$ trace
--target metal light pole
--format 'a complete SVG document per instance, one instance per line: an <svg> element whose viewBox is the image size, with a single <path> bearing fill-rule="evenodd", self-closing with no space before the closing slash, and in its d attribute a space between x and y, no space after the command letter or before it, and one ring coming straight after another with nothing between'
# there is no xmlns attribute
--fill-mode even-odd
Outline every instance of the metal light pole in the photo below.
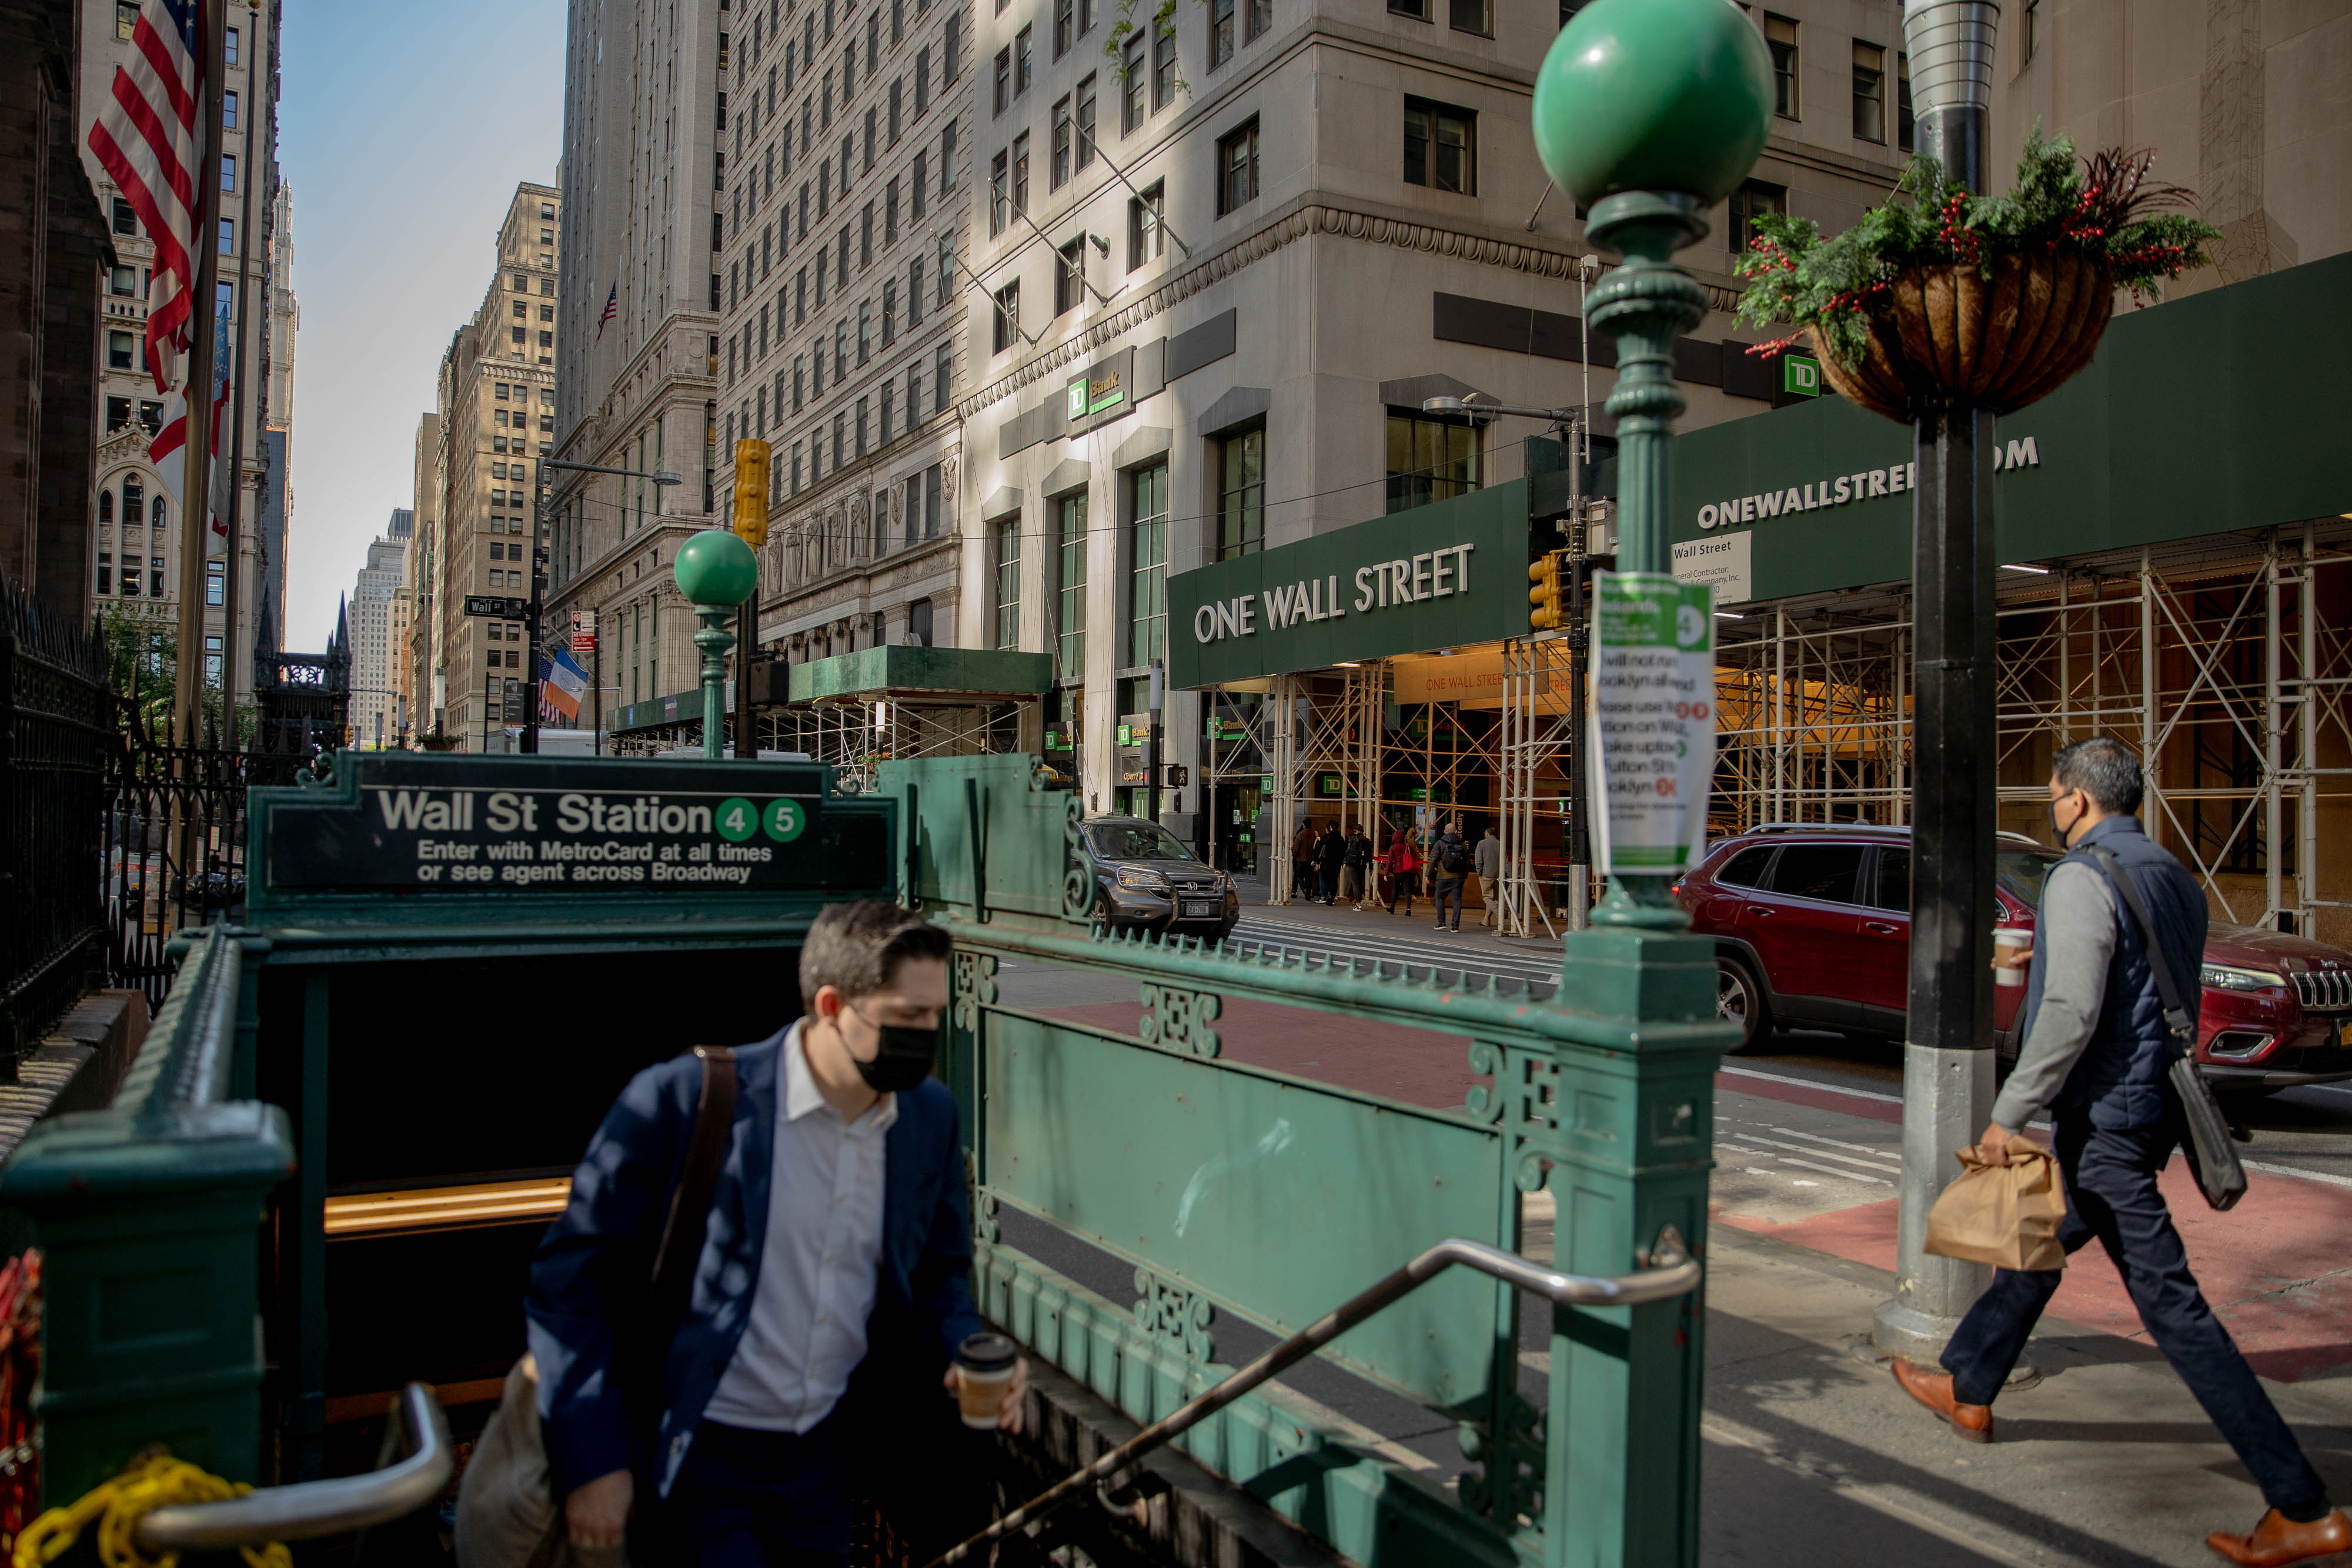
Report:
<svg viewBox="0 0 2352 1568"><path fill-rule="evenodd" d="M695 645L702 652L701 682L703 688L703 756L710 761L724 758L726 653L736 639L724 623L757 589L758 561L751 547L728 528L709 528L697 533L680 548L674 569L676 584L704 625L692 635Z"/></svg>
<svg viewBox="0 0 2352 1568"><path fill-rule="evenodd" d="M682 476L673 471L645 471L629 468L583 464L541 457L539 462L539 482L535 491L534 528L530 558L532 565L531 589L526 618L526 638L535 662L540 655L541 624L548 559L541 540L547 533L552 502L552 488L547 471L553 470L648 478L659 486L675 486L683 483ZM535 691L525 722L522 744L525 753L536 754L539 747L539 700ZM601 639L596 646L599 669L594 732L601 737ZM537 685L534 663L531 685Z"/></svg>
<svg viewBox="0 0 2352 1568"><path fill-rule="evenodd" d="M1885 1353L1932 1364L1959 1319L1990 1281L1987 1267L1925 1253L1927 1213L1958 1169L1951 1152L1974 1143L1993 1095L1991 932L1995 918L1995 586L1998 570L1992 497L1993 414L1964 405L1928 412L1916 424L1913 853L1902 1163L1895 1294L1875 1312L1873 1343ZM1998 5L1991 0L1906 0L1904 16L1921 153L1940 159L1949 178L1981 193Z"/></svg>
<svg viewBox="0 0 2352 1568"><path fill-rule="evenodd" d="M1722 0L1594 0L1561 30L1538 73L1531 112L1537 148L1552 180L1590 211L1588 233L1624 260L1588 298L1591 326L1619 342L1617 382L1606 403L1620 440L1619 568L1633 573L1669 573L1673 424L1686 404L1672 376L1675 340L1705 318L1705 290L1671 256L1706 234L1704 213L1739 187L1765 144L1770 121L1771 64L1757 26ZM1538 1139L1558 1153L1551 1184L1561 1195L1558 1256L1597 1260L1650 1246L1664 1223L1683 1227L1704 1256L1714 1071L1737 1033L1715 1018L1716 967L1712 941L1693 935L1663 866L1654 874L1618 873L1589 927L1568 936L1558 1004L1621 1030L1622 1055L1606 1066L1599 1055L1556 1048ZM1553 1387L1673 1387L1672 1402L1601 1398L1581 1406L1575 1433L1553 1433L1543 1503L1551 1519L1583 1521L1579 1538L1551 1542L1553 1562L1696 1563L1704 1320L1696 1312L1641 1308L1603 1327L1572 1309L1554 1309L1550 1343ZM1513 1365L1517 1349L1515 1311L1498 1343ZM1504 1116L1529 1114L1528 1102L1514 1098Z"/></svg>

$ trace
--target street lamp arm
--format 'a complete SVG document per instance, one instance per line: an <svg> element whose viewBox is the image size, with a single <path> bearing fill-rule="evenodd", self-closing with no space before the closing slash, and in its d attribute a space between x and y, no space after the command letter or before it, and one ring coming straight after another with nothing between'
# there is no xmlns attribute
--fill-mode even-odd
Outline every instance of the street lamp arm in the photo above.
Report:
<svg viewBox="0 0 2352 1568"><path fill-rule="evenodd" d="M577 472L649 478L658 485L672 486L684 484L683 476L673 471L647 471L630 468L590 465L549 458L539 459L541 467Z"/></svg>
<svg viewBox="0 0 2352 1568"><path fill-rule="evenodd" d="M1560 423L1571 422L1577 418L1580 411L1573 408L1548 408L1483 402L1451 396L1427 398L1422 405L1423 413L1438 413L1511 414Z"/></svg>

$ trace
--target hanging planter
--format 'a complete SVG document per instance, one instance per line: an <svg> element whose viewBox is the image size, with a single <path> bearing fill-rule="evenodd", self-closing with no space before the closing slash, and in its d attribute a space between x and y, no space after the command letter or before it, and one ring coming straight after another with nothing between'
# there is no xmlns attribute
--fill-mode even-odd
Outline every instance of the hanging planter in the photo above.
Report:
<svg viewBox="0 0 2352 1568"><path fill-rule="evenodd" d="M2205 263L2203 246L2220 232L2180 210L2194 200L2181 188L2147 183L2152 152L2106 152L2078 164L2070 141L2030 137L2012 193L1982 198L1946 183L1933 159L1915 159L1890 201L1834 238L1822 241L1812 220L1764 215L1736 270L1749 280L1738 317L1746 325L1791 324L1798 331L1749 351L1767 352L1809 340L1833 390L1862 406L1906 424L1937 409L1969 405L2005 414L2053 392L2089 362L2110 318L2118 286L2144 303L2157 297L2159 282Z"/></svg>

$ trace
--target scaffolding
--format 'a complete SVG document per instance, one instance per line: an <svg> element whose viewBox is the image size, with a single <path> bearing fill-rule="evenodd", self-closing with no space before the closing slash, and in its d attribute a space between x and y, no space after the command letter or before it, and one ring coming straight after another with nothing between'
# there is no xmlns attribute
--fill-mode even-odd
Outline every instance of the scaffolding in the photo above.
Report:
<svg viewBox="0 0 2352 1568"><path fill-rule="evenodd" d="M1554 911L1570 926L1581 921L1588 873L1573 862L1571 801L1576 788L1577 718L1570 642L1562 634L1505 643L1505 686L1500 718L1501 790L1500 795L1501 882L1497 926L1504 935L1559 936ZM1546 896L1555 887L1565 896Z"/></svg>
<svg viewBox="0 0 2352 1568"><path fill-rule="evenodd" d="M2328 852L2324 829L2351 794L2352 577L2331 569L2352 562L2352 525L2334 517L2320 522L2004 567L1999 604L1995 747L2003 828L2040 831L2053 748L2097 732L2117 736L2143 756L2148 785L2142 820L2203 883L2216 918L2347 942L2352 925L2352 857ZM1719 642L1719 740L1713 817L1718 833L1773 821L1904 822L1910 785L1910 595L1905 586L1826 594L1751 608Z"/></svg>
<svg viewBox="0 0 2352 1568"><path fill-rule="evenodd" d="M1019 735L1015 704L961 701L937 695L901 694L890 695L840 697L758 711L756 722L761 749L801 753L835 768L836 786L847 793L871 789L876 767L884 760L991 754L1015 750Z"/></svg>

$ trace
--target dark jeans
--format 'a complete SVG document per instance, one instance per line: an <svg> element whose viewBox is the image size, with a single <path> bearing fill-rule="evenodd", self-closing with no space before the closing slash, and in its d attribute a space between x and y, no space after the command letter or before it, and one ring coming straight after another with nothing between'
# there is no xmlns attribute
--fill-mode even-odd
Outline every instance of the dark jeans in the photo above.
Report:
<svg viewBox="0 0 2352 1568"><path fill-rule="evenodd" d="M2326 1489L2229 1334L2201 1295L2156 1181L2179 1135L2171 1126L2131 1133L2097 1129L2079 1114L2060 1121L2055 1144L2070 1207L2059 1237L2069 1256L2096 1237L2113 1260L2152 1339L2240 1458L2273 1508L2295 1509L2324 1498ZM2032 1330L2062 1281L2062 1272L1999 1270L1948 1343L1941 1364L1954 1375L1954 1397L1969 1404L1990 1404L2016 1362Z"/></svg>
<svg viewBox="0 0 2352 1568"><path fill-rule="evenodd" d="M1388 913L1394 915L1399 899L1403 901L1407 918L1412 915L1413 898L1413 885L1417 873L1391 873L1391 890L1386 907Z"/></svg>
<svg viewBox="0 0 2352 1568"><path fill-rule="evenodd" d="M840 1406L806 1434L761 1432L701 1421L665 1510L665 1525L675 1546L675 1563L707 1568L843 1568L849 1561L852 1524L849 1423Z"/></svg>
<svg viewBox="0 0 2352 1568"><path fill-rule="evenodd" d="M1463 902L1464 879L1459 877L1440 877L1435 883L1435 894L1437 924L1458 929L1460 925ZM1453 916L1449 924L1446 912L1450 903Z"/></svg>

